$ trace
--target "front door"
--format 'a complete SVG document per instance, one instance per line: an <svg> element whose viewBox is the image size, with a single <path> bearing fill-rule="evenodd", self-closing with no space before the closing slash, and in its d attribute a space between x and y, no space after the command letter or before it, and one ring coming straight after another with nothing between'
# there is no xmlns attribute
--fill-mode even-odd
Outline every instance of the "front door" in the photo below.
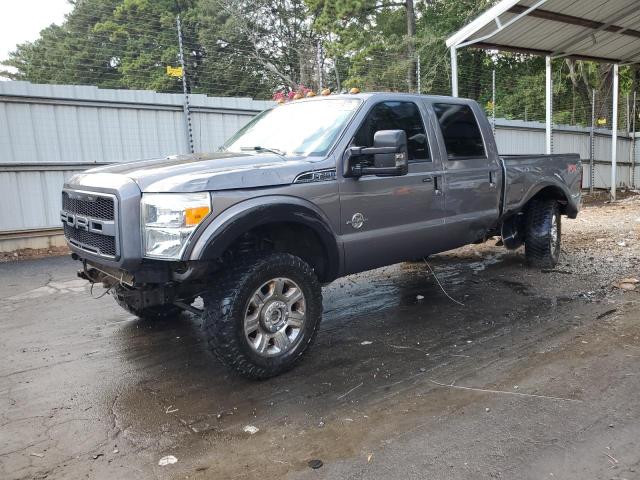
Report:
<svg viewBox="0 0 640 480"><path fill-rule="evenodd" d="M427 255L438 249L437 237L442 234L443 219L442 170L438 154L434 160L432 145L436 143L430 129L425 129L424 117L427 113L425 107L414 101L381 101L371 107L352 138L351 146L372 147L375 132L381 130L405 130L408 141L409 164L408 174L401 176L365 176L358 178L339 178L341 213L341 231L344 243L346 268L348 274Z"/></svg>

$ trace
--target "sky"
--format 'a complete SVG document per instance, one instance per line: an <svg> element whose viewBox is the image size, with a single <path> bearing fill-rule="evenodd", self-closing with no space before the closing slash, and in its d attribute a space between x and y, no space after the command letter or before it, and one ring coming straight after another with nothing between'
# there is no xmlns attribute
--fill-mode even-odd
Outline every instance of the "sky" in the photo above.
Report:
<svg viewBox="0 0 640 480"><path fill-rule="evenodd" d="M6 59L10 51L14 50L16 44L37 39L41 30L53 23L60 24L64 19L64 15L70 11L72 6L65 0L0 0L0 60Z"/></svg>

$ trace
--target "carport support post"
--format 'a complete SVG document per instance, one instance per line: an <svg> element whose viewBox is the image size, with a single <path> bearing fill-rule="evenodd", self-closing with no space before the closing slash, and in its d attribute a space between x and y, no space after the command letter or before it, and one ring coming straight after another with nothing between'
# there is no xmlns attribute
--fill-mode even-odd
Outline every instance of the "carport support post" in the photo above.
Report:
<svg viewBox="0 0 640 480"><path fill-rule="evenodd" d="M595 166L595 136L596 120L595 113L596 91L594 88L592 91L592 104L591 121L590 138L589 157L590 161L589 166L589 190L592 195L594 192Z"/></svg>
<svg viewBox="0 0 640 480"><path fill-rule="evenodd" d="M451 53L451 79L452 97L459 97L458 86L458 72L457 55L457 51L456 47L451 47L450 51Z"/></svg>
<svg viewBox="0 0 640 480"><path fill-rule="evenodd" d="M546 154L552 154L552 93L553 95L552 86L552 70L551 57L546 55L546 96L545 100L546 112Z"/></svg>
<svg viewBox="0 0 640 480"><path fill-rule="evenodd" d="M613 105L612 126L611 124L612 132L611 168L611 192L610 196L612 201L616 201L616 185L617 187L616 179L617 157L617 138L618 116L619 78L619 64L614 64L613 83Z"/></svg>

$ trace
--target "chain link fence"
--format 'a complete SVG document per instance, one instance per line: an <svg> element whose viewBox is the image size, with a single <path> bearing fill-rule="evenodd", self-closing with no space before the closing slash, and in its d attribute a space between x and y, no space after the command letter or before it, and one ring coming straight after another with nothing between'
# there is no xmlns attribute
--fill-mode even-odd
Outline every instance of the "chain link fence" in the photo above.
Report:
<svg viewBox="0 0 640 480"><path fill-rule="evenodd" d="M328 34L317 34L306 19L292 19L275 26L268 24L272 19L270 8L278 8L279 3L256 2L255 11L240 11L232 1L209 2L220 8L204 10L199 17L186 7L181 14L168 13L155 3L102 1L99 8L91 8L92 2L79 2L67 21L65 35L55 29L47 31L47 35L60 35L59 40L36 42L12 58L13 72L8 75L35 83L86 85L120 89L142 89L184 95L183 108L190 152L194 150L194 136L190 96L196 94L269 100L291 99L296 95L317 94L326 88L339 93L356 87L363 91L393 91L449 96L452 89L449 53L441 39L418 37L409 49L406 37L392 39L373 36L366 47L347 48ZM528 122L545 122L545 59L514 54L501 54L470 49L460 52L459 95L478 101L494 124L499 119ZM596 133L612 128L612 93L611 66L586 64L557 59L553 63L553 127L570 126L590 129L592 146ZM635 136L638 117L638 100L633 81L622 81L617 129L622 135ZM354 33L368 27L355 25ZM594 161L594 149L591 145L590 160ZM74 37L70 44L64 35Z"/></svg>

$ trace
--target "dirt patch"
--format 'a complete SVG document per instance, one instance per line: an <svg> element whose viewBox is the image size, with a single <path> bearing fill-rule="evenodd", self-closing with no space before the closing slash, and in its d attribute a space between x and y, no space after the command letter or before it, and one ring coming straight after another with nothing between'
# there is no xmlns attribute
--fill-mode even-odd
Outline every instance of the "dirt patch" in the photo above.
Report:
<svg viewBox="0 0 640 480"><path fill-rule="evenodd" d="M52 247L44 249L30 249L32 248L23 249L12 252L8 252L0 253L0 263L5 262L28 260L42 258L52 256L59 256L68 255L72 252L65 246L61 247Z"/></svg>

